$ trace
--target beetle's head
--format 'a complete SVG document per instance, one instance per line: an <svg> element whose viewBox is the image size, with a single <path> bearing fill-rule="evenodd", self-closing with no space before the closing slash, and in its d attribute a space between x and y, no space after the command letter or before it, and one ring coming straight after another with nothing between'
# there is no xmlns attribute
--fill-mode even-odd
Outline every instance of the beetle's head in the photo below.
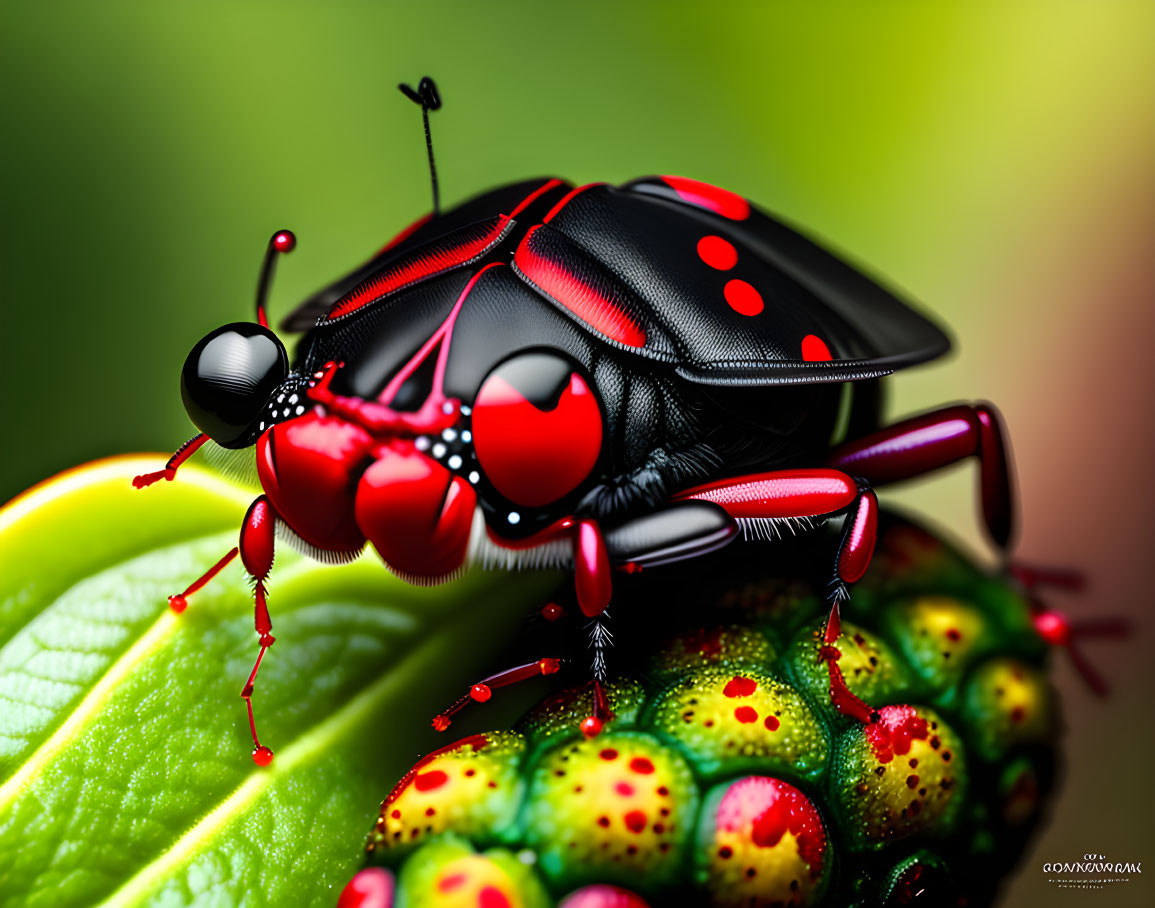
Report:
<svg viewBox="0 0 1155 908"><path fill-rule="evenodd" d="M277 255L292 251L297 241L289 230L278 230L269 240L261 270L256 299L256 323L233 323L214 330L195 345L186 360L181 374L181 394L187 412L192 422L213 441L225 448L241 448L253 443L257 435L255 426L271 395L290 373L286 348L268 326L265 305Z"/></svg>
<svg viewBox="0 0 1155 908"><path fill-rule="evenodd" d="M187 412L192 422L215 442L226 448L244 447L256 438L253 429L271 394L287 377L289 369L286 348L270 329L260 324L239 322L227 325L213 331L195 345L186 360L181 374L181 394Z"/></svg>

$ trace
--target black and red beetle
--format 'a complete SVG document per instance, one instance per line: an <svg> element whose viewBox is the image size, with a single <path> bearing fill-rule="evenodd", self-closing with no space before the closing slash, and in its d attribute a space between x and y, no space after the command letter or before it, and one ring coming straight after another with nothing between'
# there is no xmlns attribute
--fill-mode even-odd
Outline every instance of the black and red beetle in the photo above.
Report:
<svg viewBox="0 0 1155 908"><path fill-rule="evenodd" d="M837 665L838 601L867 568L875 539L877 486L910 478L973 456L979 460L982 512L992 541L1005 548L1013 533L1012 482L999 417L989 404L954 405L880 429L878 380L894 370L942 356L950 341L931 321L824 249L733 193L692 179L665 176L574 188L560 179L536 179L496 189L413 224L361 267L302 304L284 322L285 329L306 331L292 363L265 318L264 303L275 258L296 244L288 230L272 236L261 273L256 323L228 324L192 348L180 384L188 414L201 431L158 472L137 478L138 487L174 476L180 463L208 439L227 449L253 449L263 493L249 509L240 533L239 555L255 582L255 622L262 656L274 640L264 596L276 537L310 556L333 562L355 559L369 542L392 571L415 584L436 584L470 567L572 567L577 604L593 621L595 713L583 726L591 734L602 727L605 628L599 620L611 599L613 573L704 555L742 535L763 541L845 515L845 525L831 565L831 612L823 651L835 704L846 714L871 722L873 710L847 690ZM439 729L469 699L488 700L491 688L558 668L556 659L546 659L487 678L434 722ZM258 764L272 759L251 722L254 669L244 689ZM236 549L170 603L176 610L237 553ZM425 116L437 95L422 85Z"/></svg>

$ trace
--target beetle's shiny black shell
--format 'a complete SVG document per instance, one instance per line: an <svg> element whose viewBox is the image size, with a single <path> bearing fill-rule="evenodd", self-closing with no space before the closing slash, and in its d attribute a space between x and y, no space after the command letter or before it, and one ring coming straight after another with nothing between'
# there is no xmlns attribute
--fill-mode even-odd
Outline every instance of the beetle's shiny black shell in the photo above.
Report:
<svg viewBox="0 0 1155 908"><path fill-rule="evenodd" d="M330 359L344 361L333 388L370 399L437 330L481 268L498 261L469 287L453 329L444 388L469 405L493 367L521 350L545 348L570 358L591 377L606 417L608 443L601 482L585 503L599 515L659 499L674 488L728 473L814 461L828 443L838 407L839 382L873 379L946 352L950 341L932 322L838 258L735 195L692 181L651 176L619 187L596 185L576 190L561 181L540 179L496 189L424 222L359 268L301 305L283 324L288 330L310 328L299 348L298 369L311 372ZM736 261L711 264L699 250L704 236L732 251ZM430 376L416 375L394 405L419 404ZM578 303L559 297L550 276L579 285ZM803 355L818 348L829 360ZM584 297L595 300L592 309L581 308Z"/></svg>

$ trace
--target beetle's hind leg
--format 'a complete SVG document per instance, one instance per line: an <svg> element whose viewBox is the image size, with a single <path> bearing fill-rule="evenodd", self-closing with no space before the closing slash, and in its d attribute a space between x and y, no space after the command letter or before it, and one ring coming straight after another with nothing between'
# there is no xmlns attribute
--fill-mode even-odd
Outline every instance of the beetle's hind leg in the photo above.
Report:
<svg viewBox="0 0 1155 908"><path fill-rule="evenodd" d="M244 567L253 579L254 613L254 627L259 639L260 648L252 670L241 692L241 697L245 700L254 748L252 755L257 765L266 766L274 759L272 750L261 744L257 733L252 703L252 697L259 668L266 652L276 640L271 634L272 626L267 604L266 582L274 561L276 512L266 496L261 495L250 505L241 529L239 549Z"/></svg>

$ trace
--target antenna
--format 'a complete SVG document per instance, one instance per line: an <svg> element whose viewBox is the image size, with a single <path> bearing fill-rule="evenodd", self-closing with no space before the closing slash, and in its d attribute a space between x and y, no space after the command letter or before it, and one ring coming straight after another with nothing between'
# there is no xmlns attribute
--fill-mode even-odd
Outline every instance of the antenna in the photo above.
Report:
<svg viewBox="0 0 1155 908"><path fill-rule="evenodd" d="M439 190L434 158L429 121L429 112L439 110L442 105L441 98L434 80L427 76L422 78L416 90L404 83L399 84L398 89L415 103L421 105L433 195L433 213L435 217L439 215Z"/></svg>
<svg viewBox="0 0 1155 908"><path fill-rule="evenodd" d="M268 327L268 322L266 314L266 304L277 256L292 251L296 244L296 238L291 231L282 229L273 234L269 241L261 268L256 297L256 310L257 322L264 327Z"/></svg>

